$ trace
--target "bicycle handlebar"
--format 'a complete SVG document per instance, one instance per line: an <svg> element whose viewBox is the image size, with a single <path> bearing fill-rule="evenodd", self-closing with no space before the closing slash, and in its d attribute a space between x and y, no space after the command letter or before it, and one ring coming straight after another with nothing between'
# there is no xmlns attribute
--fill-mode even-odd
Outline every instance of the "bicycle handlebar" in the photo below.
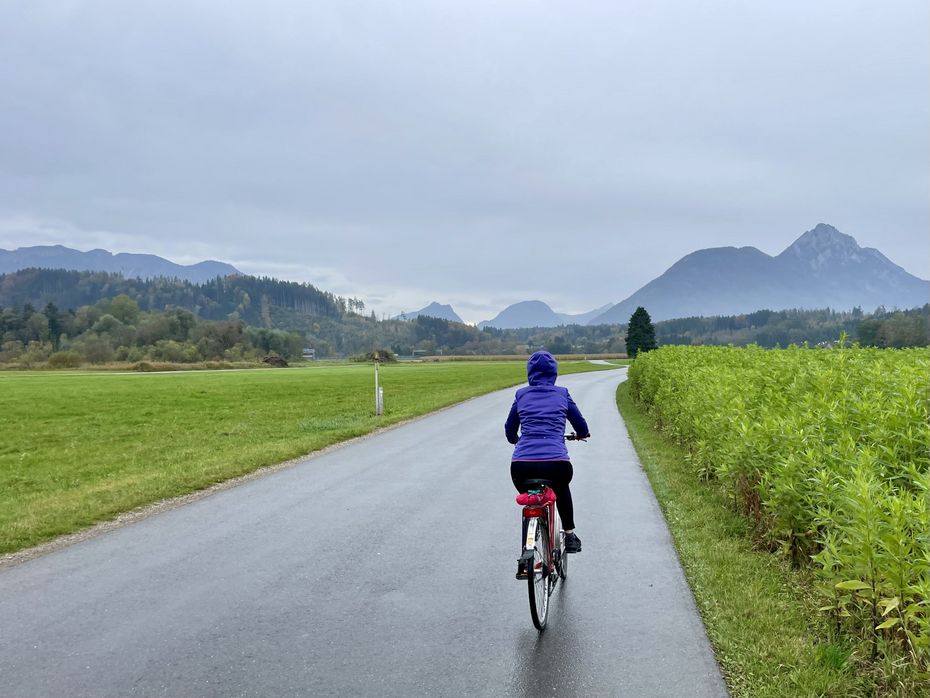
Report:
<svg viewBox="0 0 930 698"><path fill-rule="evenodd" d="M586 441L590 436L590 435L583 437L579 437L574 431L570 434L565 434L564 437L566 441Z"/></svg>

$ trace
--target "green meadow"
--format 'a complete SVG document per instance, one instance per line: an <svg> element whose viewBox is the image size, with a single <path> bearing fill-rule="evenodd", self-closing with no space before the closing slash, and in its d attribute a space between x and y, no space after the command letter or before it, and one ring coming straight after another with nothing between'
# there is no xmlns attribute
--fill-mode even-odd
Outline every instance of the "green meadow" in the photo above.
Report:
<svg viewBox="0 0 930 698"><path fill-rule="evenodd" d="M370 364L318 365L301 369L117 374L44 372L0 374L0 554L13 552L115 517L119 514L150 503L191 492L268 465L278 463L493 390L525 381L524 361L385 365L379 369L385 396L385 415L375 417L373 368ZM580 361L559 363L562 374L614 368Z"/></svg>

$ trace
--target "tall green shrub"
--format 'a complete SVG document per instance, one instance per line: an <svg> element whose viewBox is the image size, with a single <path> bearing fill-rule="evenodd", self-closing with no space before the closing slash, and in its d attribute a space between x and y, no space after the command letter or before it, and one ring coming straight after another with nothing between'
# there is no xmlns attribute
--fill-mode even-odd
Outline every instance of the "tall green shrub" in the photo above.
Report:
<svg viewBox="0 0 930 698"><path fill-rule="evenodd" d="M832 614L838 629L867 644L872 655L930 670L930 397L930 359L925 350L886 350L840 347L831 350L712 347L664 347L639 357L630 368L631 393L643 404L663 430L688 448L691 462L698 476L718 479L730 493L734 506L751 516L761 540L801 565L812 564L825 600L823 610Z"/></svg>

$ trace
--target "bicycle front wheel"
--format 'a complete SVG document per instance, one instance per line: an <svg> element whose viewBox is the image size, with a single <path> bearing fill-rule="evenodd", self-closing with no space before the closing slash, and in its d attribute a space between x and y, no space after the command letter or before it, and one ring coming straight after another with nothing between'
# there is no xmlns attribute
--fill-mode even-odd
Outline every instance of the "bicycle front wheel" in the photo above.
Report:
<svg viewBox="0 0 930 698"><path fill-rule="evenodd" d="M544 629L547 621L549 601L549 583L550 571L546 561L547 557L546 552L549 548L550 543L547 528L542 520L537 520L536 526L537 528L533 553L532 567L528 571L528 585L529 601L532 620L535 627L540 630Z"/></svg>

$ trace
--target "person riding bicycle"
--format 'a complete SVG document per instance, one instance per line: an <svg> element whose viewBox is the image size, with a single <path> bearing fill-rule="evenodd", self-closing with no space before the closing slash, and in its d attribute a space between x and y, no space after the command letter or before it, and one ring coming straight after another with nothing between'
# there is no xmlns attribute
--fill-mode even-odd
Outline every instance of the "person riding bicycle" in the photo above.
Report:
<svg viewBox="0 0 930 698"><path fill-rule="evenodd" d="M581 541L574 532L573 505L569 484L573 475L573 469L564 440L565 420L570 422L579 439L589 438L590 434L587 423L566 388L554 384L559 371L556 359L548 351L537 351L527 361L527 375L529 386L518 389L505 424L505 434L508 441L515 445L511 465L511 477L518 492L527 492L526 480L543 479L552 482L552 489L556 495L556 503L565 533L565 550L568 554L581 552Z"/></svg>

